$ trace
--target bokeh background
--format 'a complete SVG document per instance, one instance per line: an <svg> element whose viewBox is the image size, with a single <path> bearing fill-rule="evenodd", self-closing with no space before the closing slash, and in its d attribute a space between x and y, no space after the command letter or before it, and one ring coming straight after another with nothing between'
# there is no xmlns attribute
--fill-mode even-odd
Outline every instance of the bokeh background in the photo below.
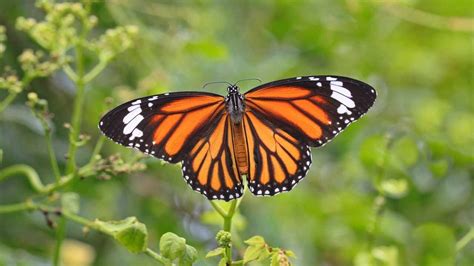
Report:
<svg viewBox="0 0 474 266"><path fill-rule="evenodd" d="M378 99L369 113L326 146L313 150L313 165L305 180L292 192L268 198L257 198L248 194L242 201L239 215L234 219L236 242L261 234L271 245L291 249L297 254L294 265L365 265L370 254L379 265L474 265L474 243L460 243L474 225L474 136L473 31L474 5L471 0L447 1L442 0L332 1L281 0L277 1L182 1L110 0L96 2L91 6L100 23L93 34L118 25L136 25L139 29L138 41L135 47L120 55L87 89L83 131L94 140L100 135L96 125L105 108L105 99L111 97L115 104L140 96L173 91L200 90L205 82L260 78L265 82L293 76L324 74L350 76L367 82L378 90ZM146 158L147 170L127 175L114 176L109 180L91 177L69 186L66 190L80 193L81 216L113 220L134 216L147 225L150 235L150 245L156 247L159 236L171 230L182 236L199 251L198 265L215 265L217 261L202 258L215 246L214 236L222 225L205 198L189 189L183 180L178 166L163 164L158 160ZM24 92L0 116L0 148L4 151L0 169L20 162L33 166L47 182L52 180L45 144L37 121L25 105L26 97ZM48 228L40 212L0 215L0 265L49 265L55 241L54 232ZM108 237L93 231L84 236L80 226L68 223L66 253L89 259L93 265L153 265L151 259L143 255L132 255ZM31 88L47 100L54 117L54 148L58 156L67 153L67 131L62 125L69 122L75 87L60 70L50 77L33 81ZM25 34L15 29L15 19L20 16L42 19L43 13L34 7L34 1L0 1L0 24L7 28L7 49L0 64L21 72L16 60L23 49L39 47ZM31 194L30 185L22 178L11 178L0 184L0 204L19 202ZM137 153L107 141L103 155L121 153L127 160ZM93 148L92 143L80 148L79 161L85 161ZM211 85L204 90L225 94L225 85ZM257 85L247 81L240 85L244 91Z"/></svg>

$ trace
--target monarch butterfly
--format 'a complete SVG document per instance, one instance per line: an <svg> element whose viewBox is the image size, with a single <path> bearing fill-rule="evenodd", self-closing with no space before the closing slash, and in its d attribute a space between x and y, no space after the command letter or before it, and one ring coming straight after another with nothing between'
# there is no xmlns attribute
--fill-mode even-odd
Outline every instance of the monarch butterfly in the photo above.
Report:
<svg viewBox="0 0 474 266"><path fill-rule="evenodd" d="M243 196L243 184L242 175L246 175L249 191L258 196L269 196L289 191L304 178L312 162L310 147L322 146L333 138L351 123L366 113L375 101L376 91L370 85L354 79L338 76L305 76L279 80L258 86L243 94L239 93L239 87L235 84L229 84L227 97L205 92L178 92L155 95L133 100L123 104L110 111L100 120L99 129L108 137L119 144L135 148L145 153L172 163L181 163L183 177L192 189L204 195L211 200L218 199L228 201Z"/></svg>

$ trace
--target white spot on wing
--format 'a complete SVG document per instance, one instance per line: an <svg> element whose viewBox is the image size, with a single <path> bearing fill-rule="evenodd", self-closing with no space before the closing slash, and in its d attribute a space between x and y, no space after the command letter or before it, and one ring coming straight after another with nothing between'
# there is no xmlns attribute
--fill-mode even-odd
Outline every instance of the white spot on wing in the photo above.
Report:
<svg viewBox="0 0 474 266"><path fill-rule="evenodd" d="M340 114L345 114L343 113L350 115L352 114L352 112L348 110L346 106L342 104L337 108L337 112Z"/></svg>
<svg viewBox="0 0 474 266"><path fill-rule="evenodd" d="M134 111L129 112L123 119L123 123L127 124L130 123L131 120L141 113L142 110L141 109L138 105L137 107L139 108L132 110Z"/></svg>
<svg viewBox="0 0 474 266"><path fill-rule="evenodd" d="M129 139L130 140L134 140L135 138L139 138L143 136L143 131L139 130L141 129L135 128L132 132L132 134ZM140 141L143 142L143 140Z"/></svg>
<svg viewBox="0 0 474 266"><path fill-rule="evenodd" d="M133 105L137 105L141 103L141 100L139 99L131 103Z"/></svg>
<svg viewBox="0 0 474 266"><path fill-rule="evenodd" d="M326 80L329 81L335 81L338 79L333 77L328 76L327 78L326 76Z"/></svg>
<svg viewBox="0 0 474 266"><path fill-rule="evenodd" d="M313 77L309 77L309 80L314 81L318 81L319 79L320 78Z"/></svg>
<svg viewBox="0 0 474 266"><path fill-rule="evenodd" d="M341 86L335 85L334 85L332 81L331 84L331 90L341 93L341 94L350 98L352 97L352 96L351 92L347 89Z"/></svg>
<svg viewBox="0 0 474 266"><path fill-rule="evenodd" d="M142 115L139 115L135 117L126 125L123 130L123 134L127 135L131 133L138 125L144 118Z"/></svg>
<svg viewBox="0 0 474 266"><path fill-rule="evenodd" d="M354 101L347 97L337 92L333 91L333 93L331 95L332 98L335 99L346 106L350 108L354 108L355 106L355 105Z"/></svg>

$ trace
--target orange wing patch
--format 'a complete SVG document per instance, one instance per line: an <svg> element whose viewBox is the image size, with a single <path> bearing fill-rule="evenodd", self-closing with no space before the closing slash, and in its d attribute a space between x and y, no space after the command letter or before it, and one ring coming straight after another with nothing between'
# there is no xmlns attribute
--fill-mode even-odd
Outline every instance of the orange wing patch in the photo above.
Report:
<svg viewBox="0 0 474 266"><path fill-rule="evenodd" d="M227 115L223 115L215 124L208 134L202 137L186 156L182 164L183 175L188 184L195 190L203 194L209 199L220 199L228 201L237 198L241 196L243 192L243 187L239 173L238 175L237 164L234 155L234 149L232 141L231 128L231 120Z"/></svg>
<svg viewBox="0 0 474 266"><path fill-rule="evenodd" d="M306 174L311 163L311 154L308 146L281 129L274 128L269 122L257 116L251 112L246 112L243 120L247 141L249 161L249 173L247 177L250 191L257 196L268 196L291 190Z"/></svg>
<svg viewBox="0 0 474 266"><path fill-rule="evenodd" d="M178 99L169 103L164 105L161 109L161 111L168 113L177 113L186 112L190 110L212 105L219 103L222 100L213 96L196 96L189 99Z"/></svg>
<svg viewBox="0 0 474 266"><path fill-rule="evenodd" d="M264 114L272 117L279 120L292 127L296 127L309 138L313 140L319 139L322 135L322 130L316 121L312 120L310 117L295 106L291 104L291 102L276 101L266 100L251 100L249 105L255 108Z"/></svg>

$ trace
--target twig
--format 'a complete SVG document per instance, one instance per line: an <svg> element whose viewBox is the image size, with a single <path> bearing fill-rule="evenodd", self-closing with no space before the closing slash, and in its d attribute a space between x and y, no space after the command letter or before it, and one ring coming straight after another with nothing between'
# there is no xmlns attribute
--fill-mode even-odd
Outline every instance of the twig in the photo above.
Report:
<svg viewBox="0 0 474 266"><path fill-rule="evenodd" d="M466 32L474 32L474 19L470 18L456 17L445 17L416 9L392 3L386 3L382 5L386 11L391 14L399 18L410 22L428 27L445 30L459 31Z"/></svg>

